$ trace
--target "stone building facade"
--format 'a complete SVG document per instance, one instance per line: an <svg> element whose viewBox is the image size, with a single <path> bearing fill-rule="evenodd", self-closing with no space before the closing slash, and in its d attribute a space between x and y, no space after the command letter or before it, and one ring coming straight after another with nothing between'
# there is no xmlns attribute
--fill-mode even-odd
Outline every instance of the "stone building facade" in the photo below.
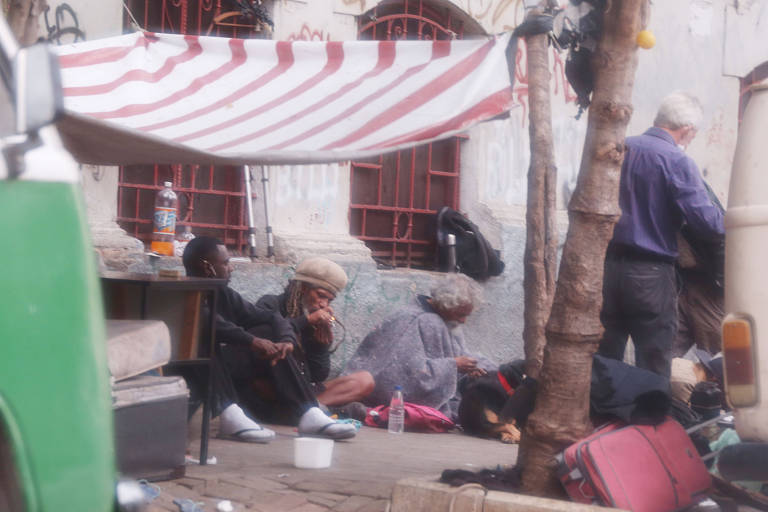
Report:
<svg viewBox="0 0 768 512"><path fill-rule="evenodd" d="M251 299L280 290L292 273L292 266L305 256L321 254L340 262L350 274L350 285L333 305L347 327L346 341L335 355L335 367L339 369L368 331L390 312L412 301L415 294L428 292L439 272L404 267L388 268L387 243L398 251L397 240L378 244L361 240L359 215L354 207L377 185L385 195L394 184L367 185L354 161L333 164L252 168L259 259L252 261L237 258L232 286ZM674 89L694 92L704 103L706 123L689 150L717 194L725 201L745 84L766 78L764 62L768 59L768 0L680 0L673 2L654 2L648 26L656 35L656 47L641 51L633 98L635 110L628 133L638 134L651 124L659 100ZM482 123L455 141L455 146L435 148L435 155L451 152L447 158L429 160L451 168L436 170L452 174L455 206L477 224L507 264L503 274L484 283L484 304L470 318L465 328L469 346L500 362L522 356L523 312L523 254L525 243L525 211L529 147L525 44L519 46L514 90L516 103L508 118ZM414 28L405 19L430 19L457 37L478 37L510 30L523 20L526 5L538 2L517 0L265 0L263 4L275 24L258 35L279 40L352 40L364 37L403 37L403 29L414 37ZM141 270L147 267L143 243L121 229L119 191L124 176L115 167L83 166L83 181L94 242L106 268ZM565 208L575 185L586 127L586 116L576 120L575 94L565 79L565 56L552 49L550 54L554 137L562 236L567 228ZM57 8L64 13L58 25L75 24L87 40L114 35L141 23L144 0L123 3L119 0L49 0L51 20ZM169 6L160 14L170 20L180 8L232 10L229 0L147 0L148 4ZM408 238L413 227L398 216L410 217L405 205L391 217L393 238ZM265 199L275 240L275 257L266 258ZM266 195L261 184L265 169L269 179ZM180 260L170 258L161 265L178 266ZM372 36L371 25L379 23L379 33ZM424 190L418 190L417 201L424 201ZM388 16L394 21L389 26L380 22ZM405 244L415 251L423 247Z"/></svg>

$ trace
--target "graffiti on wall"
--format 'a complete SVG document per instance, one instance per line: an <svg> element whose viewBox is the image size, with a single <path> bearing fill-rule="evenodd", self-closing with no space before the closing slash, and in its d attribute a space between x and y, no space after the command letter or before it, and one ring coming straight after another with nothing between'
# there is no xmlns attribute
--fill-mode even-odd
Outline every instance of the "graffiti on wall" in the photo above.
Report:
<svg viewBox="0 0 768 512"><path fill-rule="evenodd" d="M528 88L529 82L527 72L527 48L524 40L521 39L518 44L515 66L515 82L513 90L513 95L515 102L515 106L523 110L522 120L523 126L527 126L528 118L527 112L528 108ZM565 103L575 103L577 97L566 77L564 55L554 48L550 48L551 56L550 60L551 64L551 87L553 100L560 98Z"/></svg>
<svg viewBox="0 0 768 512"><path fill-rule="evenodd" d="M52 16L53 20L50 19L51 11L50 5L47 5L44 13L44 17L46 28L46 39L50 42L58 44L67 44L86 40L86 36L84 31L80 29L78 17L74 9L67 3L62 3L57 5Z"/></svg>
<svg viewBox="0 0 768 512"><path fill-rule="evenodd" d="M482 200L505 205L525 205L527 195L527 173L530 161L529 135L525 120L520 109L512 115L502 130L494 130L494 135L488 136L488 141L483 143L485 156L485 180L481 193ZM557 202L558 209L566 207L575 187L580 165L583 142L586 131L585 120L578 121L571 115L555 115L552 122L553 140L558 177Z"/></svg>
<svg viewBox="0 0 768 512"><path fill-rule="evenodd" d="M493 27L497 30L511 30L521 22L524 16L523 0L460 0L453 2L480 23L489 27ZM499 26L500 20L507 21Z"/></svg>
<svg viewBox="0 0 768 512"><path fill-rule="evenodd" d="M275 190L274 196L276 206L289 206L295 211L297 205L304 205L308 216L305 220L310 224L331 224L336 220L334 215L341 184L339 164L321 164L319 165L300 165L279 167L274 174Z"/></svg>
<svg viewBox="0 0 768 512"><path fill-rule="evenodd" d="M332 36L324 30L320 29L313 29L306 23L304 23L299 31L290 34L287 39L290 41L330 41Z"/></svg>

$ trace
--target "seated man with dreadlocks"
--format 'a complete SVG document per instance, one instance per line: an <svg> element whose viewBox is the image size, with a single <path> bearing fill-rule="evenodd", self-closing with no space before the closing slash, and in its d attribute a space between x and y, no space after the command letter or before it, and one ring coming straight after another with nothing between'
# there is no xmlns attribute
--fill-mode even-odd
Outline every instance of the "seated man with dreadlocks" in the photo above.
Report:
<svg viewBox="0 0 768 512"><path fill-rule="evenodd" d="M335 347L332 326L341 322L335 317L330 304L345 287L348 280L346 273L339 265L325 258L314 257L306 259L299 264L294 275L281 295L265 295L258 300L257 305L280 314L291 323L298 338L297 350L293 353L302 371L312 383L318 401L334 410L359 419L365 415L364 405L357 403L374 390L374 379L368 371L361 371L327 380L331 370L330 359Z"/></svg>
<svg viewBox="0 0 768 512"><path fill-rule="evenodd" d="M301 371L293 354L298 346L292 325L279 315L250 303L228 286L219 291L216 307L216 354L222 364L216 365L234 385L238 403L261 420L298 425L299 434L341 439L355 436L357 429L353 424L336 422L320 409L309 380ZM197 237L190 241L182 256L187 275L198 277L214 277L229 280L230 274L229 257L226 247L213 237ZM251 421L243 429L262 429L256 422ZM266 387L270 391L265 395L258 391ZM214 385L223 380L214 375ZM225 390L218 389L217 394Z"/></svg>

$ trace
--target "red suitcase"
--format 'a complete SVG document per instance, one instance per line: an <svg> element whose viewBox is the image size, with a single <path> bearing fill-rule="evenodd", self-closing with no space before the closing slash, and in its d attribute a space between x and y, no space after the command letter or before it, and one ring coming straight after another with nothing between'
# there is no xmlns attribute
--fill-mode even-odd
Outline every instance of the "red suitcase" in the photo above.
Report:
<svg viewBox="0 0 768 512"><path fill-rule="evenodd" d="M673 419L667 418L663 423L653 426L612 423L566 449L560 457L560 477L570 497L575 501L583 503L595 503L630 510L634 512L670 512L682 509L705 498L711 486L711 477L684 428Z"/></svg>

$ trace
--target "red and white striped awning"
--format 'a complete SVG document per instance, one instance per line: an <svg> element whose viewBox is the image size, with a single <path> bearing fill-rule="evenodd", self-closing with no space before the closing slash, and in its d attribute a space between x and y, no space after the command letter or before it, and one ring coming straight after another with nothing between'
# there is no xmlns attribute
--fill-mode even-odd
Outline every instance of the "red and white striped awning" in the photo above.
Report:
<svg viewBox="0 0 768 512"><path fill-rule="evenodd" d="M450 136L511 109L513 99L505 52L510 34L487 39L454 41L399 41L287 42L157 34L139 32L118 37L56 47L60 61L66 114L58 126L70 150L81 162L107 164L148 163L196 163L277 164L343 161L391 151Z"/></svg>

